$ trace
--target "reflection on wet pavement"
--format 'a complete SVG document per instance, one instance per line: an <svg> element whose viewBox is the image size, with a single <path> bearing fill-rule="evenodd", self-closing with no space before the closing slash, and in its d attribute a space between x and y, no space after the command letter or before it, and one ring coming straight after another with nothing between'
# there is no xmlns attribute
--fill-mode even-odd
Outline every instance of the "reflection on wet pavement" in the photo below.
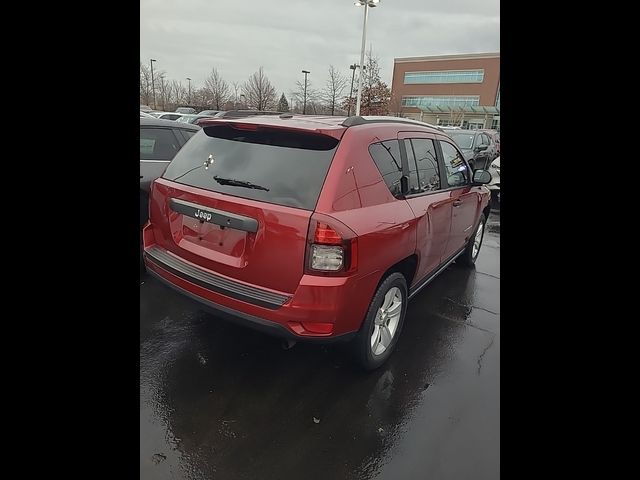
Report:
<svg viewBox="0 0 640 480"><path fill-rule="evenodd" d="M219 320L198 310L196 305L141 272L140 343L140 473L142 479L173 478L271 479L356 478L404 479L421 478L455 478L494 479L499 477L499 339L500 299L499 230L491 226L500 220L492 216L475 270L452 265L411 301L401 338L392 359L379 370L366 375L356 368L344 347L301 344L285 351L278 340Z"/></svg>

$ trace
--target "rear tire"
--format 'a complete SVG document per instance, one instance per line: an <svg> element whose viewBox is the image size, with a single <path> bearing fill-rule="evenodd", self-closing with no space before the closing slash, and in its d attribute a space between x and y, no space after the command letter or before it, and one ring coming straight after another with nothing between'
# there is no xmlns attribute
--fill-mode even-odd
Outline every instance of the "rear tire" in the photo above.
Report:
<svg viewBox="0 0 640 480"><path fill-rule="evenodd" d="M402 329L406 312L408 300L408 290L405 277L401 273L395 272L387 276L382 282L376 291L371 302L361 328L353 342L353 351L359 364L368 372L381 366L392 354Z"/></svg>
<svg viewBox="0 0 640 480"><path fill-rule="evenodd" d="M456 263L458 263L469 267L474 266L476 260L479 254L483 239L486 225L486 219L483 213L481 215L478 224L473 234L470 238L466 247L462 254L458 258Z"/></svg>

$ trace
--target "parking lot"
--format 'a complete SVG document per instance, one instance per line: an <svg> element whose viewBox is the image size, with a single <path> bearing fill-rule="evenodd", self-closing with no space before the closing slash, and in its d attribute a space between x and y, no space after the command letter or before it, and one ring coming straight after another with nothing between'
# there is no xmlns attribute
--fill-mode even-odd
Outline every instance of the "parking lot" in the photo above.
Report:
<svg viewBox="0 0 640 480"><path fill-rule="evenodd" d="M140 270L140 471L142 479L182 478L187 479L341 479L354 478L397 479L499 479L500 447L500 215L492 212L475 270L452 265L411 301L398 347L388 362L370 374L357 369L345 348L299 343L287 351L277 339L221 321Z"/></svg>

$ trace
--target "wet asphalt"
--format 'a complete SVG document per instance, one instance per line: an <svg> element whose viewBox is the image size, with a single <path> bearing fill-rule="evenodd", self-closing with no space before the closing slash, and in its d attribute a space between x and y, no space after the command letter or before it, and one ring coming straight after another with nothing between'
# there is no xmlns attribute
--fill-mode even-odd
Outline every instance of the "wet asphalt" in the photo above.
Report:
<svg viewBox="0 0 640 480"><path fill-rule="evenodd" d="M392 357L382 368L367 374L356 368L344 347L299 344L286 351L277 339L222 321L140 271L140 479L471 479L499 479L500 472L500 217L492 212L475 270L453 264L410 302L401 338Z"/></svg>

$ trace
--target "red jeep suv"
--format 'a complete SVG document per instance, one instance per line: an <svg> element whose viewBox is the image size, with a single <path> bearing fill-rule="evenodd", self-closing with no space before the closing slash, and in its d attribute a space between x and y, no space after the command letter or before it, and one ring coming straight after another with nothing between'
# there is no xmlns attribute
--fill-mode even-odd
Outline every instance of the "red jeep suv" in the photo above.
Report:
<svg viewBox="0 0 640 480"><path fill-rule="evenodd" d="M287 114L236 119L207 119L201 123L202 129L185 145L150 189L149 220L143 231L145 261L148 272L185 295L231 319L292 340L350 340L359 361L365 369L376 369L390 356L401 332L408 301L454 260L473 266L479 251L489 210L490 191L484 186L492 177L484 169L472 172L455 143L439 129L424 123L392 117L320 117Z"/></svg>

